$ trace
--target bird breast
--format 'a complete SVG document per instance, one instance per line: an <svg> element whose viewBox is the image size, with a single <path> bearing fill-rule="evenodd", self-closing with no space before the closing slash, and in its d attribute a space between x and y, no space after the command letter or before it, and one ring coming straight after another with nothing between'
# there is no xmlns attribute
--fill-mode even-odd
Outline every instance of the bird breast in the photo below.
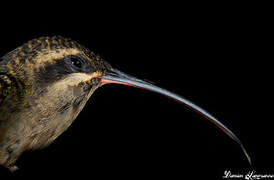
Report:
<svg viewBox="0 0 274 180"><path fill-rule="evenodd" d="M68 82L65 83L61 81L52 86L47 87L43 94L35 99L27 110L25 110L29 112L22 113L29 118L24 118L24 124L26 133L23 134L28 134L29 148L33 149L38 148L45 146L49 144L68 128L78 115L81 111L86 103L99 84L91 84L90 82L86 82L82 81L75 85Z"/></svg>

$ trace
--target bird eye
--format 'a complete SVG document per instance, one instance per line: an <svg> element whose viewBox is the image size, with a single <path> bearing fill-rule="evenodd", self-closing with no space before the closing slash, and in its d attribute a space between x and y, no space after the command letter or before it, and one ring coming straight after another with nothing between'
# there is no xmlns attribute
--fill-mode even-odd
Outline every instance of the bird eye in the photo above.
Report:
<svg viewBox="0 0 274 180"><path fill-rule="evenodd" d="M84 66L83 65L82 61L74 57L71 57L70 60L71 60L71 64L76 67L80 69Z"/></svg>

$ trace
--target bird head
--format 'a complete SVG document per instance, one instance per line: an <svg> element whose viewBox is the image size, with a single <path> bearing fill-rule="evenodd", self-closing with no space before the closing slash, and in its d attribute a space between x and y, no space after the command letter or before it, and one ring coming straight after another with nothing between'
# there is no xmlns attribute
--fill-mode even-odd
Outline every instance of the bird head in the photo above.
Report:
<svg viewBox="0 0 274 180"><path fill-rule="evenodd" d="M102 75L109 65L104 61L100 57L79 44L75 41L58 36L53 37L42 37L38 39L34 39L19 47L14 50L3 57L1 63L6 65L6 72L18 79L23 86L27 86L30 85L32 90L38 94L46 91L48 87L63 85L73 87L78 86L85 87L83 83L89 83L90 86L95 86L99 84L98 77Z"/></svg>
<svg viewBox="0 0 274 180"><path fill-rule="evenodd" d="M37 104L45 102L54 108L58 105L58 109L63 112L71 108L77 108L73 112L77 112L74 117L79 113L92 93L99 87L103 85L112 83L126 85L145 89L162 94L171 98L200 114L218 127L225 133L239 144L250 162L250 159L241 142L235 134L208 112L183 97L162 88L158 87L151 83L134 77L124 73L114 68L101 58L81 45L74 41L58 36L54 37L45 37L32 40L4 56L1 60L0 65L4 65L1 71L5 71L10 77L14 78L19 88L24 90L20 93L20 97L27 100L26 105L33 102ZM32 101L33 97L39 97L44 97L43 101Z"/></svg>

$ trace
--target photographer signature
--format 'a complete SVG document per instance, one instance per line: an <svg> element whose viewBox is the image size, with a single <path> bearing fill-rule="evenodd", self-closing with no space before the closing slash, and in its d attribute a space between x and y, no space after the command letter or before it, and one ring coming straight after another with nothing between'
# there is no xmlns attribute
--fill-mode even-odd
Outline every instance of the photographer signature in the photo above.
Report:
<svg viewBox="0 0 274 180"><path fill-rule="evenodd" d="M225 170L224 173L225 174L221 177L224 179L232 179L239 178L247 180L251 180L266 179L270 179L274 178L274 174L257 174L256 171L250 171L245 174L234 174L230 171Z"/></svg>

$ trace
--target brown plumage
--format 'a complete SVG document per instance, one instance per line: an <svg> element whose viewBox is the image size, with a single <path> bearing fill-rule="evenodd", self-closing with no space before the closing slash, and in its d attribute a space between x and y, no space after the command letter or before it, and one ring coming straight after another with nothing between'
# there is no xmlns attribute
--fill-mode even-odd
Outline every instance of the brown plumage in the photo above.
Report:
<svg viewBox="0 0 274 180"><path fill-rule="evenodd" d="M239 144L247 155L243 146L240 141L231 131L215 118L207 112L189 101L175 94L144 81L132 77L112 68L109 64L93 53L76 42L59 36L54 37L44 37L32 40L1 58L0 63L0 164L8 168L12 171L16 169L15 162L22 152L26 150L44 147L49 144L67 129L83 108L89 98L96 89L104 84L113 83L128 85L139 87L163 94L179 101L194 110L198 112L216 125Z"/></svg>
<svg viewBox="0 0 274 180"><path fill-rule="evenodd" d="M14 50L3 57L0 62L0 145L0 164L10 168L20 154L25 150L42 147L47 145L68 128L71 123L82 109L93 91L101 85L97 77L105 70L105 64L100 58L77 43L68 39L60 37L54 37L50 38L46 37L45 38L35 39ZM86 62L87 68L79 71L70 68L65 59L73 56L82 59Z"/></svg>

